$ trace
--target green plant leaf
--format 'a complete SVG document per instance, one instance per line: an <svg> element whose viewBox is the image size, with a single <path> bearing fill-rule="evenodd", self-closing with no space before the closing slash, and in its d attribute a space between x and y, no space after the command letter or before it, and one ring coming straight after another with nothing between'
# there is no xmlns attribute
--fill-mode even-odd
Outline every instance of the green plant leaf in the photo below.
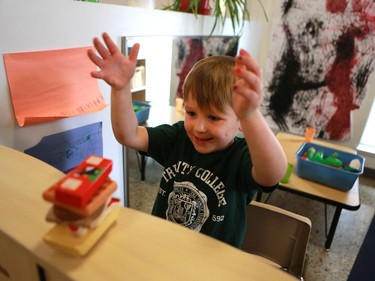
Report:
<svg viewBox="0 0 375 281"><path fill-rule="evenodd" d="M241 35L244 29L244 25L246 20L250 20L250 13L247 7L247 0L224 0L224 4L226 8L225 11L223 11L219 0L214 1L214 6L212 10L212 15L215 19L210 33L210 37L212 35L219 23L222 29L224 28L226 20L226 13L229 16L234 35L239 36ZM200 0L190 0L189 4L184 12L192 12L197 18L198 14ZM168 10L178 11L181 4L182 0L175 0L172 4L163 9ZM262 0L256 0L260 5L264 15L268 22L268 18Z"/></svg>

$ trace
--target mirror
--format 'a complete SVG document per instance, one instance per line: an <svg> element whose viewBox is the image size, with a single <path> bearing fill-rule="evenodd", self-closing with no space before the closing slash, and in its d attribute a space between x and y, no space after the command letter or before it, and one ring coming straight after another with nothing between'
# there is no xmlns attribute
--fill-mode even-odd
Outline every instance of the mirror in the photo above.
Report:
<svg viewBox="0 0 375 281"><path fill-rule="evenodd" d="M138 56L139 62L139 71L134 80L141 81L134 84L144 86L144 95L139 98L154 103L159 103L175 105L176 97L181 98L182 94L181 90L184 79L194 64L199 60L205 57L217 55L223 55L236 56L239 43L239 37L227 36L181 36L177 37L173 36L141 36L137 37L122 37L122 50L124 54L128 54L132 46L138 42L141 46Z"/></svg>
<svg viewBox="0 0 375 281"><path fill-rule="evenodd" d="M172 45L174 36L139 36L137 37L123 37L121 49L124 54L128 54L132 46L136 43L140 43L140 49L137 60L142 61L140 65L144 67L143 83L145 91L145 100L152 103L169 104L170 96L171 78L172 56Z"/></svg>

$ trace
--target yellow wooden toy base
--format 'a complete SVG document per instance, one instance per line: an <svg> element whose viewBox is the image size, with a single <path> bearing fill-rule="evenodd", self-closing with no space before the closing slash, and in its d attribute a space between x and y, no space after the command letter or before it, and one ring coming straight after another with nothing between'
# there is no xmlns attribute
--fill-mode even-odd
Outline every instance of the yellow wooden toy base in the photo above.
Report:
<svg viewBox="0 0 375 281"><path fill-rule="evenodd" d="M120 207L113 209L112 211L103 222L101 225L94 229L89 230L87 234L81 237L73 236L70 232L67 226L59 225L54 226L50 231L45 234L43 238L45 242L46 242L55 248L69 254L81 256L85 255L95 244L100 238L118 218L120 211Z"/></svg>

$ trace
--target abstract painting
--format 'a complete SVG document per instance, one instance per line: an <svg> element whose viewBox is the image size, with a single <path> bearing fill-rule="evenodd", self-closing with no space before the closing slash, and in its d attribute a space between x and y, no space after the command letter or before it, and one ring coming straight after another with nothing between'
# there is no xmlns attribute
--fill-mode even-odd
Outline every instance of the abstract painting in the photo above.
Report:
<svg viewBox="0 0 375 281"><path fill-rule="evenodd" d="M316 137L333 140L344 141L351 139L352 124L351 119L352 111L359 109L366 95L366 87L369 77L374 70L375 64L375 0L284 0L278 1L280 16L274 25L270 45L270 56L267 68L267 80L265 97L262 107L262 112L266 116L272 127L285 131L298 134L303 134L307 126L316 127Z"/></svg>
<svg viewBox="0 0 375 281"><path fill-rule="evenodd" d="M174 47L173 45L174 54L172 70L172 80L178 81L175 96L171 96L171 102L176 98L182 98L182 87L186 76L196 62L206 57L217 55L222 55L235 56L237 53L239 37L225 36L202 36L198 37L178 37L173 41ZM171 91L172 95L175 92Z"/></svg>

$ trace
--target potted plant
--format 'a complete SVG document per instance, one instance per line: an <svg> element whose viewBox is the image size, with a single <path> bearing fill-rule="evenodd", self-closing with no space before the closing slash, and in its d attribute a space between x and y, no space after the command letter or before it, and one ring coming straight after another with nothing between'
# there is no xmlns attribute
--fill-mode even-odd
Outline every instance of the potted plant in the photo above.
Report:
<svg viewBox="0 0 375 281"><path fill-rule="evenodd" d="M243 30L245 20L249 20L250 16L247 6L247 0L212 0L214 1L206 0L174 0L172 4L166 7L165 9L176 11L180 11L193 13L196 17L198 14L203 15L211 15L215 17L215 20L211 31L211 35L212 34L219 22L224 28L225 21L228 14L231 21L234 34L240 35ZM261 2L261 0L257 0L261 6L262 9L266 17L264 8ZM213 7L210 7L210 2L212 2Z"/></svg>

